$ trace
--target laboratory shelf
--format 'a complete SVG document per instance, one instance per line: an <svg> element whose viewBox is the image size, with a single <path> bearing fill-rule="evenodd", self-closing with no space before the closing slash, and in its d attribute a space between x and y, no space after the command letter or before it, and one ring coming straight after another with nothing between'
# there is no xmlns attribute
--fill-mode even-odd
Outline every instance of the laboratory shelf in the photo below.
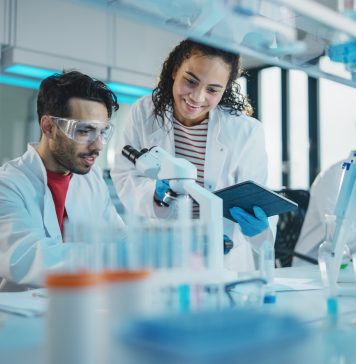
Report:
<svg viewBox="0 0 356 364"><path fill-rule="evenodd" d="M327 7L319 2L308 0L185 0L176 1L156 0L72 0L96 7L100 7L111 14L129 18L135 21L148 24L185 37L189 37L214 46L255 58L267 65L275 65L283 68L302 70L312 77L328 79L351 86L356 87L356 21L356 5L351 1L330 2L335 8ZM334 54L334 46L338 47L338 63L330 59L329 54ZM340 58L340 47L342 54Z"/></svg>

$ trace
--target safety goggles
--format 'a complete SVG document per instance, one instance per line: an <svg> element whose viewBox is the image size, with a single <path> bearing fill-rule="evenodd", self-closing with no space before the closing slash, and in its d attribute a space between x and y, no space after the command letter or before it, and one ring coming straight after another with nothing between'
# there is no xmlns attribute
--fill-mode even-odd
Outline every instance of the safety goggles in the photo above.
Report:
<svg viewBox="0 0 356 364"><path fill-rule="evenodd" d="M112 136L114 128L113 124L108 122L95 120L80 120L63 118L59 117L55 117L51 116L51 118L55 124L66 136L74 141L79 144L89 144L95 142L100 135L101 141L103 144L107 144Z"/></svg>

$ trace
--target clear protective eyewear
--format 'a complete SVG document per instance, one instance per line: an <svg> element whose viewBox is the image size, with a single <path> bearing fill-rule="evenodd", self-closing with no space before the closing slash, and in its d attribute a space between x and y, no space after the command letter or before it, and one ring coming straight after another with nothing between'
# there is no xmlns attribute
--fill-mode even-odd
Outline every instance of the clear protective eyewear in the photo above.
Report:
<svg viewBox="0 0 356 364"><path fill-rule="evenodd" d="M103 121L95 120L80 120L63 118L59 117L55 117L51 116L51 118L54 122L61 130L66 136L79 144L90 144L97 140L100 135L101 141L103 144L107 144L109 141L113 133L114 127L112 123Z"/></svg>

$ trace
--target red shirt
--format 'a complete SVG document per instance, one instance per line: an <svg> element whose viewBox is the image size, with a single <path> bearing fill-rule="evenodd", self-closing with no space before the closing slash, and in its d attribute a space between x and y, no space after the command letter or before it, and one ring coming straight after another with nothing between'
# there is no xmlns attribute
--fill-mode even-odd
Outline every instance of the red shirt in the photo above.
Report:
<svg viewBox="0 0 356 364"><path fill-rule="evenodd" d="M52 195L54 201L56 212L57 217L61 232L63 238L63 221L67 214L65 208L65 202L71 176L71 174L65 175L47 170L47 177L48 181L47 183Z"/></svg>

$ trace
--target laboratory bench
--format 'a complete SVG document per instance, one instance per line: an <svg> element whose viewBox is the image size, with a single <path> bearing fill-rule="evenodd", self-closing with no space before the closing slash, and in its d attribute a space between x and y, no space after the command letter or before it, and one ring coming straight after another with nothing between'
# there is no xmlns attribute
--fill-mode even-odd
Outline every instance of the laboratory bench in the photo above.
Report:
<svg viewBox="0 0 356 364"><path fill-rule="evenodd" d="M317 266L304 267L280 268L275 271L277 298L275 304L271 305L268 309L277 313L281 312L291 314L303 322L317 334L318 350L324 352L318 356L319 363L356 363L356 313L356 297L339 297L338 301L339 307L338 322L330 323L330 318L327 314L325 291L321 288L320 275ZM33 317L22 317L17 315L0 312L0 364L16 364L20 363L33 364L46 364L46 327L47 323L45 316ZM309 361L303 361L304 364Z"/></svg>

